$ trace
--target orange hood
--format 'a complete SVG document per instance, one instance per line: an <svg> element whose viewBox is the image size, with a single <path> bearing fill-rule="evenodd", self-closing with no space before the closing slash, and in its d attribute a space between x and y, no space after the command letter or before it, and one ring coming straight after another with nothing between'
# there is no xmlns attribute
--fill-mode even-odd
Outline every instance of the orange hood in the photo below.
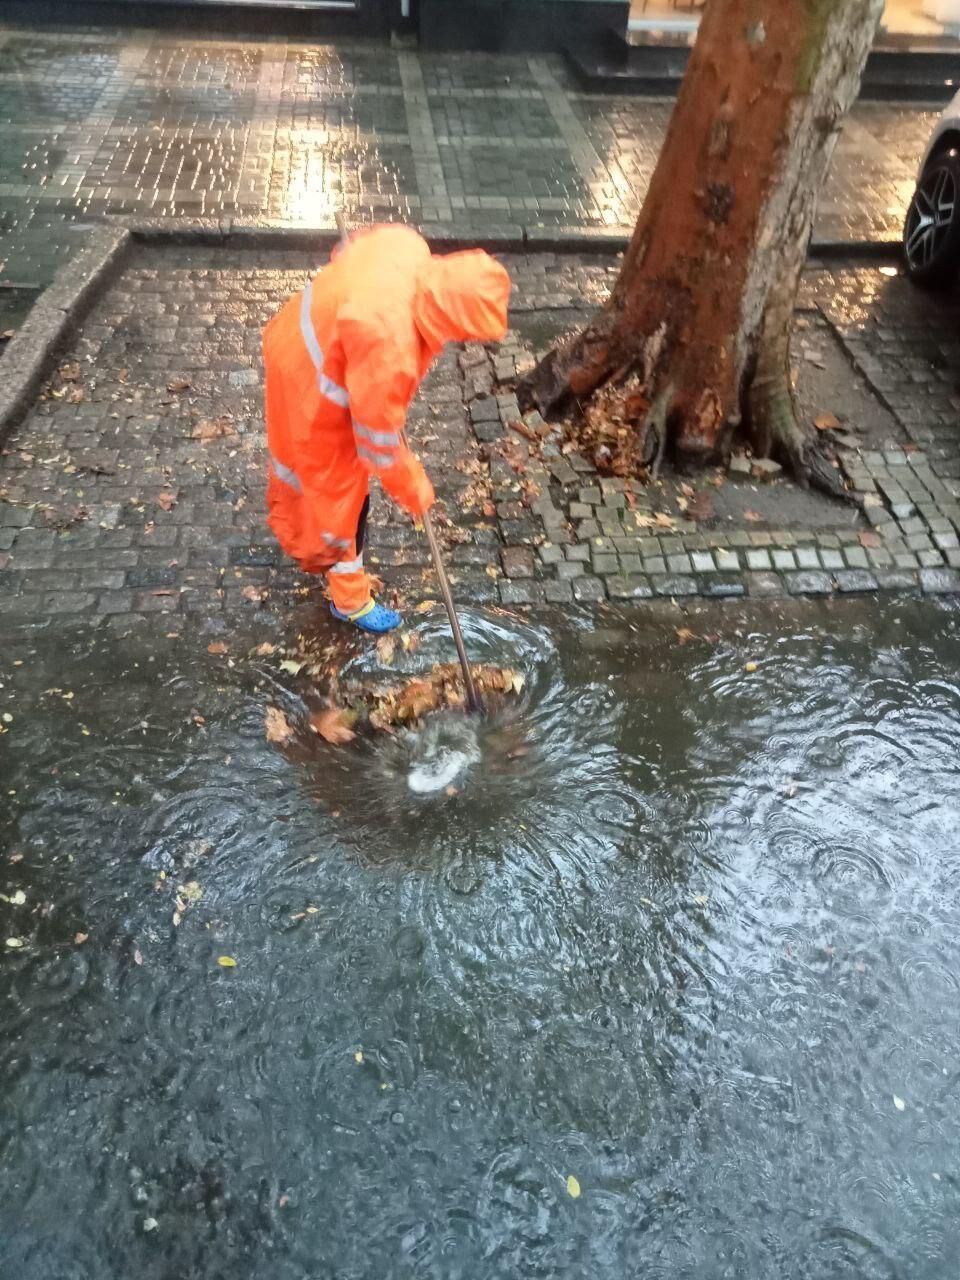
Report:
<svg viewBox="0 0 960 1280"><path fill-rule="evenodd" d="M427 347L436 352L448 341L498 341L505 335L507 324L507 309L511 285L507 271L483 250L474 250L430 258L420 273L414 305L414 322Z"/></svg>

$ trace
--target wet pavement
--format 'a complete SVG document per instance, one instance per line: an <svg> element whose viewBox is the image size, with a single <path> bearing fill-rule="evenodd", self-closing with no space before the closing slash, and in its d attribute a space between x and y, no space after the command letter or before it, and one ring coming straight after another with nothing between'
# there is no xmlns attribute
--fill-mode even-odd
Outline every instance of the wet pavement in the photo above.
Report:
<svg viewBox="0 0 960 1280"><path fill-rule="evenodd" d="M561 59L418 53L358 42L231 41L138 30L29 31L0 24L0 284L45 285L82 238L86 228L106 215L264 219L328 226L339 204L353 221L398 218L426 226L449 223L475 234L503 225L627 230L632 227L654 166L672 106L670 102L577 93ZM820 206L817 235L825 239L897 238L934 111L862 103L847 123Z"/></svg>
<svg viewBox="0 0 960 1280"><path fill-rule="evenodd" d="M925 297L886 267L810 265L801 290L794 347L802 409L808 416L843 415L843 466L859 504L837 502L801 491L789 481L711 472L643 488L601 475L536 415L521 421L513 388L518 369L605 297L618 268L615 256L506 255L514 285L510 334L498 349L450 347L424 383L407 423L443 501L437 516L460 601L512 605L899 590L960 591L960 432L957 425L960 299ZM95 306L37 404L0 453L0 578L6 615L34 622L65 614L101 618L120 629L158 613L168 631L190 624L222 629L237 611L281 620L298 600L317 598L316 587L285 558L266 528L260 332L265 321L317 264L301 251L141 249ZM368 560L391 592L410 605L437 592L425 543L405 516L379 497L374 502Z"/></svg>
<svg viewBox="0 0 960 1280"><path fill-rule="evenodd" d="M27 1280L114 1278L500 1280L566 1275L704 1280L740 1277L948 1280L957 1270L960 1126L956 1013L960 960L957 866L960 645L956 609L927 602L697 606L681 643L674 612L542 615L535 626L486 610L468 611L474 650L523 671L528 684L509 716L476 730L482 760L450 795L416 796L407 785L417 740L333 748L303 735L286 756L264 739L264 709L278 705L299 725L310 683L261 654L262 629L237 630L219 657L158 627L129 641L106 630L0 626L0 1012L3 1271ZM436 653L437 620L417 619L423 648L401 660L412 670ZM290 630L311 633L330 625L300 612ZM505 756L498 734L528 744ZM368 647L353 668L375 669Z"/></svg>

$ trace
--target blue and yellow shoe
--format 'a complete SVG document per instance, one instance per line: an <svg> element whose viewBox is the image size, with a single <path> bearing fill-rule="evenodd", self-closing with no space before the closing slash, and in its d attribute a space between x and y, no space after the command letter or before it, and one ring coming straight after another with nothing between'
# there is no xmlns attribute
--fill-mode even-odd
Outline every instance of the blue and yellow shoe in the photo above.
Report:
<svg viewBox="0 0 960 1280"><path fill-rule="evenodd" d="M336 619L353 624L360 629L371 634L381 634L389 632L399 627L402 620L399 613L371 600L367 605L354 613L344 613L331 604L331 612Z"/></svg>

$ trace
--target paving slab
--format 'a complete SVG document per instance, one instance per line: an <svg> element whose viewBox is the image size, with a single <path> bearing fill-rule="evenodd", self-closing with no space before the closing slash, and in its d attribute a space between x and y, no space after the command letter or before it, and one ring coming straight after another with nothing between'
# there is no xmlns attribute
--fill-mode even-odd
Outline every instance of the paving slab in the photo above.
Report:
<svg viewBox="0 0 960 1280"><path fill-rule="evenodd" d="M559 57L422 53L359 40L238 39L236 35L96 26L38 30L0 21L0 281L34 287L46 285L93 225L108 216L171 221L202 218L214 238L234 220L260 227L330 227L338 205L353 223L398 219L454 235L512 228L516 242L589 237L595 246L630 232L645 194L672 110L672 101L579 93ZM897 239L918 161L937 113L923 108L860 103L847 123L819 204L816 237L824 241Z"/></svg>

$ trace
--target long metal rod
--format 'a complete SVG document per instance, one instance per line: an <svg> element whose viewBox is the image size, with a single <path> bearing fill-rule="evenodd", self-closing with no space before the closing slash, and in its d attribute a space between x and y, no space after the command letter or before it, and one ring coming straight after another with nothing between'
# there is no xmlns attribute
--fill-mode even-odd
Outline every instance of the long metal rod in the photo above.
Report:
<svg viewBox="0 0 960 1280"><path fill-rule="evenodd" d="M447 613L456 649L463 673L468 711L480 713L484 708L477 692L451 590L430 512L426 510L423 515L423 524L430 550L441 594ZM342 244L346 244L348 237L345 221L341 212L337 210L336 221ZM407 437L402 433L405 444Z"/></svg>
<svg viewBox="0 0 960 1280"><path fill-rule="evenodd" d="M450 587L430 513L426 511L423 517L424 527L433 560L435 570L444 604L447 612L454 641L463 672L468 710L479 713L484 709L478 695L466 651L465 646Z"/></svg>

